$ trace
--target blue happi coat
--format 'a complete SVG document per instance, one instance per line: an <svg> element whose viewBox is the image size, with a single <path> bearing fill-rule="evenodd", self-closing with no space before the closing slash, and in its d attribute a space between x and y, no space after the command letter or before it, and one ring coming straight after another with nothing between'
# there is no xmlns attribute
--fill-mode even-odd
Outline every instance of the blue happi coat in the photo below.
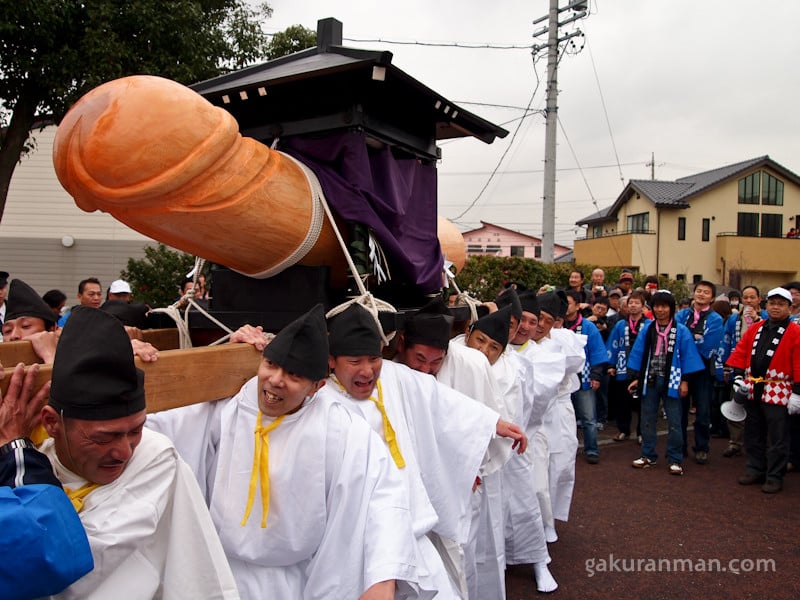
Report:
<svg viewBox="0 0 800 600"><path fill-rule="evenodd" d="M686 374L704 370L705 366L701 357L695 345L693 335L683 324L673 322L673 327L677 327L676 336L671 363L669 367L667 395L672 398L679 398L679 388L682 377ZM628 370L640 372L639 387L643 397L647 392L647 385L650 357L651 353L655 351L655 344L647 344L651 329L656 321L650 321L642 329L636 340L628 359Z"/></svg>
<svg viewBox="0 0 800 600"><path fill-rule="evenodd" d="M626 346L626 331L628 334L628 339L630 339L628 319L621 319L616 323L609 336L606 345L609 357L609 362L616 370L615 380L620 381L625 381L627 377L628 348ZM640 334L651 320L644 316L641 316L642 321L639 328Z"/></svg>
<svg viewBox="0 0 800 600"><path fill-rule="evenodd" d="M583 318L579 326L580 331L575 332L587 336L587 343L585 347L586 360L581 375L581 389L584 390L590 389L591 385L590 373L592 368L596 366L608 363L609 359L605 344L599 331L593 322Z"/></svg>

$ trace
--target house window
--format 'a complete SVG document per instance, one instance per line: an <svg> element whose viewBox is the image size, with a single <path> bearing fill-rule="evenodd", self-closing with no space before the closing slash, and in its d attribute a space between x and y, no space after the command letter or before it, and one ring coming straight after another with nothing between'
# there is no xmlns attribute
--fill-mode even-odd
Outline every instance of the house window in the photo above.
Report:
<svg viewBox="0 0 800 600"><path fill-rule="evenodd" d="M710 219L704 218L702 221L702 241L710 241Z"/></svg>
<svg viewBox="0 0 800 600"><path fill-rule="evenodd" d="M629 233L646 233L649 229L649 213L647 212L627 216L627 229Z"/></svg>
<svg viewBox="0 0 800 600"><path fill-rule="evenodd" d="M678 240L682 241L686 239L686 217L678 217Z"/></svg>
<svg viewBox="0 0 800 600"><path fill-rule="evenodd" d="M480 245L473 244L469 244L467 247L467 252L470 253L479 253L483 252L483 247Z"/></svg>
<svg viewBox="0 0 800 600"><path fill-rule="evenodd" d="M744 236L757 237L759 233L759 213L738 213L737 234L739 236Z"/></svg>
<svg viewBox="0 0 800 600"><path fill-rule="evenodd" d="M782 222L783 214L761 214L761 237L782 237Z"/></svg>
<svg viewBox="0 0 800 600"><path fill-rule="evenodd" d="M783 190L784 186L783 182L769 174L765 173L762 197L762 204L766 205L783 206Z"/></svg>
<svg viewBox="0 0 800 600"><path fill-rule="evenodd" d="M523 246L511 246L510 249L510 256L523 257L525 256L525 247Z"/></svg>
<svg viewBox="0 0 800 600"><path fill-rule="evenodd" d="M592 228L592 238L597 238L602 237L602 226L600 225L593 225Z"/></svg>
<svg viewBox="0 0 800 600"><path fill-rule="evenodd" d="M496 245L492 244L493 245L487 245L486 250L487 253L496 253L500 252L501 248L500 245Z"/></svg>
<svg viewBox="0 0 800 600"><path fill-rule="evenodd" d="M703 281L703 277L702 274L694 274L693 277L693 284L695 284L695 285L701 281Z"/></svg>
<svg viewBox="0 0 800 600"><path fill-rule="evenodd" d="M760 188L760 172L757 172L739 180L738 185L739 183L738 204L759 204Z"/></svg>
<svg viewBox="0 0 800 600"><path fill-rule="evenodd" d="M541 258L542 256L542 248L539 244L539 246L535 246L534 251L534 257L537 258Z"/></svg>
<svg viewBox="0 0 800 600"><path fill-rule="evenodd" d="M685 281L686 277L685 274L681 274L676 274L676 280L679 281Z"/></svg>

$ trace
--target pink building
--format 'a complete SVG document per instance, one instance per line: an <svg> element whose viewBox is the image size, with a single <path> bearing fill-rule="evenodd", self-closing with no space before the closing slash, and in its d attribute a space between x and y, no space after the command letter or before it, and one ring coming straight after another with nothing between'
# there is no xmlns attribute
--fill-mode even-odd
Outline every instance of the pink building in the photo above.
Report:
<svg viewBox="0 0 800 600"><path fill-rule="evenodd" d="M516 256L541 260L541 239L485 222L481 221L482 227L462 233L467 249L467 255ZM556 259L571 252L571 248L554 244L554 258Z"/></svg>

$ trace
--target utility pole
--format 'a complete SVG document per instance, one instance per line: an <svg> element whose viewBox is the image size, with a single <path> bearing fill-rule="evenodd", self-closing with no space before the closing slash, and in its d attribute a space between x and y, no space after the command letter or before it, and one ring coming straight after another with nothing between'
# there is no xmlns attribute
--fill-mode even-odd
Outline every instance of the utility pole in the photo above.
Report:
<svg viewBox="0 0 800 600"><path fill-rule="evenodd" d="M533 52L535 56L540 50L547 49L547 68L545 154L542 224L542 246L541 261L551 264L554 260L555 212L556 152L558 119L557 90L557 75L559 44L575 36L583 35L579 29L559 39L558 28L586 16L587 0L574 0L563 8L559 8L557 0L549 0L549 14L534 21L534 25L547 20L549 24L533 32L534 38L547 32L548 36L546 45L533 45ZM561 11L572 9L577 13L560 23L558 18Z"/></svg>
<svg viewBox="0 0 800 600"><path fill-rule="evenodd" d="M645 165L651 167L651 180L655 180L654 169L655 165L654 156L654 152L651 152L651 161Z"/></svg>

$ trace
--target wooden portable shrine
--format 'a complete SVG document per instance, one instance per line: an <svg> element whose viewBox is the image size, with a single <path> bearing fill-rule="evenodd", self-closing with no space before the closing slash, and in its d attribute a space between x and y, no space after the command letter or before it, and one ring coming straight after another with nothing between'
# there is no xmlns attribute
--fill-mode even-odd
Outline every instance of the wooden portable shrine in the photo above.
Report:
<svg viewBox="0 0 800 600"><path fill-rule="evenodd" d="M472 136L489 143L508 132L452 103L393 65L391 52L344 48L341 22L331 18L318 22L319 46L190 86L210 104L194 99L188 89L153 78L126 78L98 87L76 103L59 128L53 157L59 179L83 210L103 210L150 237L225 266L214 270L211 312L232 329L246 322L277 330L319 301L330 308L349 293L342 251L336 243L329 218L321 218L306 169L316 176L360 272L371 272L377 262L367 255L386 256L381 269L392 277L370 285L373 294L400 307L415 307L443 287L443 260L438 236L436 161L440 155L436 140Z"/></svg>

